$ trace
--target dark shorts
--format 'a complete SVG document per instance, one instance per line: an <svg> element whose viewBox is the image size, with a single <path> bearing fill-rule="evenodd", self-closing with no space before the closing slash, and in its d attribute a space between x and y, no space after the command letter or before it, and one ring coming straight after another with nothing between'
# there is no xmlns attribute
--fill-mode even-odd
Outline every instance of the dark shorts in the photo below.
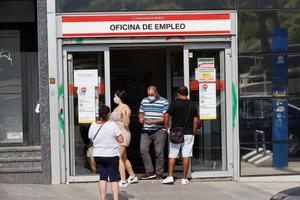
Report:
<svg viewBox="0 0 300 200"><path fill-rule="evenodd" d="M117 182L119 181L119 158L118 156L116 157L94 157L96 163L97 169L100 175L100 180L104 181Z"/></svg>

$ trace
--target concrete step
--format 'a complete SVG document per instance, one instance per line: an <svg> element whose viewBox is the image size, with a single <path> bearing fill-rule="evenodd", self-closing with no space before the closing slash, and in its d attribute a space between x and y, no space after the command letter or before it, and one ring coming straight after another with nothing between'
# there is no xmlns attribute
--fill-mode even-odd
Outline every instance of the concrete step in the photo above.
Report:
<svg viewBox="0 0 300 200"><path fill-rule="evenodd" d="M263 148L258 148L258 152L257 150L254 150L242 156L242 160L246 162L248 162L246 161L260 152L263 151Z"/></svg>
<svg viewBox="0 0 300 200"><path fill-rule="evenodd" d="M259 153L249 159L248 160L249 163L253 163L258 160L266 156L271 154L271 151L267 150L266 153L267 154L261 153Z"/></svg>
<svg viewBox="0 0 300 200"><path fill-rule="evenodd" d="M41 147L39 146L27 146L25 147L1 147L0 150L0 173L19 173L36 172L40 172L42 171L41 154Z"/></svg>
<svg viewBox="0 0 300 200"><path fill-rule="evenodd" d="M262 149L259 149L259 151L254 150L247 154L242 157L242 160L249 163L253 163L258 160L265 156L272 154L273 153L269 150L266 150L266 153L263 152Z"/></svg>
<svg viewBox="0 0 300 200"><path fill-rule="evenodd" d="M272 167L272 154L268 154L270 155L266 155L259 159L254 162L253 164L258 167Z"/></svg>

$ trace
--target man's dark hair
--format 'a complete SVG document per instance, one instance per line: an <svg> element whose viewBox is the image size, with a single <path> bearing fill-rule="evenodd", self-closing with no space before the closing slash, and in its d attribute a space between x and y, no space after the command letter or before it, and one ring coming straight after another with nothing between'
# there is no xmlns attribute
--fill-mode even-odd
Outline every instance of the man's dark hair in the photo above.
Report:
<svg viewBox="0 0 300 200"><path fill-rule="evenodd" d="M188 88L185 86L180 86L177 91L178 93L179 94L184 96L188 96L189 92L188 93Z"/></svg>
<svg viewBox="0 0 300 200"><path fill-rule="evenodd" d="M105 105L101 105L99 109L99 115L102 120L108 120L108 115L110 112L110 108L109 107Z"/></svg>
<svg viewBox="0 0 300 200"><path fill-rule="evenodd" d="M122 103L126 103L127 98L127 94L125 90L120 91L122 92L118 91L117 92L116 90L115 95L119 97L122 102Z"/></svg>

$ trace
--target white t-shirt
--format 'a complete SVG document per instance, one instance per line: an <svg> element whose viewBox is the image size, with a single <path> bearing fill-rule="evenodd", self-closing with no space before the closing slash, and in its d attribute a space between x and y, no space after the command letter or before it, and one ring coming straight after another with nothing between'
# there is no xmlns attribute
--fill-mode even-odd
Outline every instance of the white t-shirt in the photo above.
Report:
<svg viewBox="0 0 300 200"><path fill-rule="evenodd" d="M93 152L93 156L96 157L112 157L119 156L119 144L116 138L120 135L121 135L121 131L116 123L112 121L108 121L103 124L92 123L89 130L88 137L92 140L94 148ZM93 141L93 139L97 132L102 125L102 127Z"/></svg>

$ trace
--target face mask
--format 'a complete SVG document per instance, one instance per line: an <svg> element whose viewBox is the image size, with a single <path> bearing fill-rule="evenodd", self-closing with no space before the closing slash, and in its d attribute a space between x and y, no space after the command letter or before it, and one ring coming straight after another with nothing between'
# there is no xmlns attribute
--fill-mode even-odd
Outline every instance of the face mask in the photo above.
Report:
<svg viewBox="0 0 300 200"><path fill-rule="evenodd" d="M113 98L115 99L113 99L115 104L119 104L120 103L120 99L116 97Z"/></svg>
<svg viewBox="0 0 300 200"><path fill-rule="evenodd" d="M155 100L155 96L148 96L148 97L150 101L154 101Z"/></svg>

